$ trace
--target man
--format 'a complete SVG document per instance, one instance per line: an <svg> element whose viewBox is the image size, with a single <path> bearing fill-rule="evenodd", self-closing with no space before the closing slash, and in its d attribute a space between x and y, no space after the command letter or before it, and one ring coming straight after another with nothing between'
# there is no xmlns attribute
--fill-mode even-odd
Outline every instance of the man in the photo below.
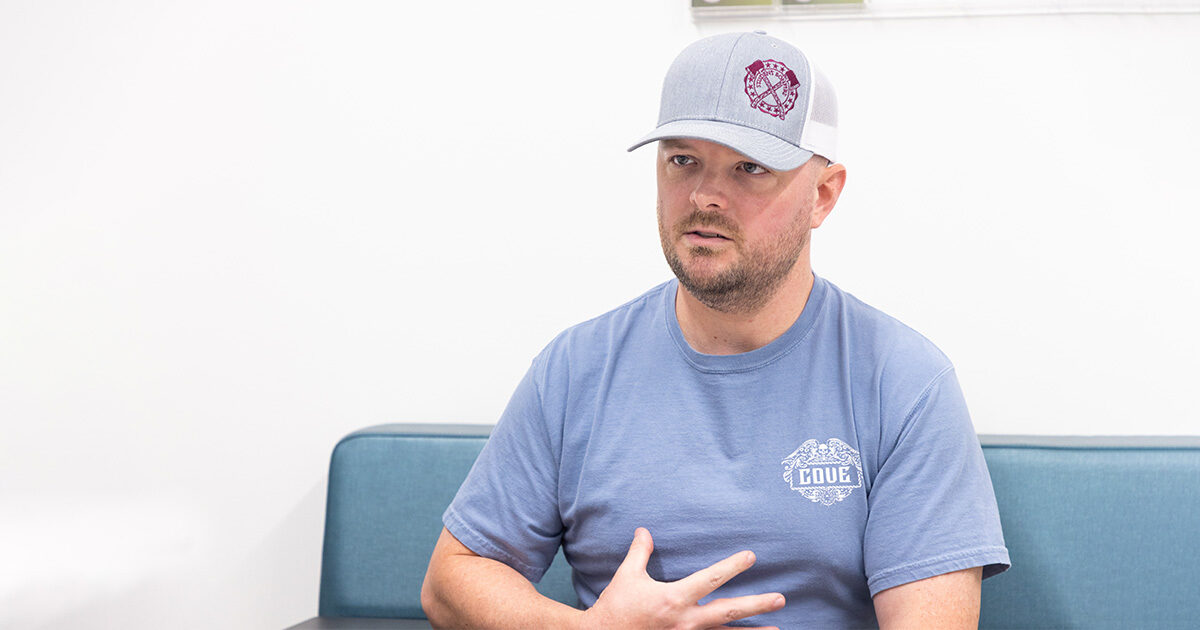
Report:
<svg viewBox="0 0 1200 630"><path fill-rule="evenodd" d="M435 626L507 628L707 628L738 624L825 628L957 628L977 625L981 579L1009 566L988 473L950 362L925 338L811 273L809 236L831 212L845 183L846 169L836 162L836 105L832 88L799 50L760 32L709 37L684 49L665 77L658 128L630 149L657 140L658 221L663 250L676 278L611 312L565 331L536 358L447 513L422 593L424 608ZM573 569L582 611L543 598L533 589L561 544Z"/></svg>

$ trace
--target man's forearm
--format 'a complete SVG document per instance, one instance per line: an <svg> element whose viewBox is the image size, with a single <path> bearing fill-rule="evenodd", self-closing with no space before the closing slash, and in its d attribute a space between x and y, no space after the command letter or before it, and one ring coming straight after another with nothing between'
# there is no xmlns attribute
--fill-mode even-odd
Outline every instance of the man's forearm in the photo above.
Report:
<svg viewBox="0 0 1200 630"><path fill-rule="evenodd" d="M576 629L581 623L583 612L541 595L526 578L506 564L474 554L444 529L432 556L421 594L421 602L427 616L434 628L470 628L523 629L535 627Z"/></svg>

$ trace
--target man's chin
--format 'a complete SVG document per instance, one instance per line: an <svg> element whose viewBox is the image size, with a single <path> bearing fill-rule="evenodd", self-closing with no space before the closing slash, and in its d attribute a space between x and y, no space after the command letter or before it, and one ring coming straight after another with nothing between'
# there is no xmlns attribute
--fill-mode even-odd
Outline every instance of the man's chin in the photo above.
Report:
<svg viewBox="0 0 1200 630"><path fill-rule="evenodd" d="M724 247L694 246L684 246L678 252L678 259L682 261L686 268L695 274L700 275L704 274L717 275L725 272L738 264L738 257L736 252L730 248Z"/></svg>
<svg viewBox="0 0 1200 630"><path fill-rule="evenodd" d="M738 268L736 260L725 260L723 255L728 253L705 247L684 247L669 253L667 257L668 264L682 286L698 297L702 295L712 298L726 292L739 290L745 279Z"/></svg>
<svg viewBox="0 0 1200 630"><path fill-rule="evenodd" d="M689 264L680 269L674 270L676 276L688 286L700 287L709 290L719 290L727 286L730 282L730 274L727 266L712 264Z"/></svg>
<svg viewBox="0 0 1200 630"><path fill-rule="evenodd" d="M692 292L713 295L740 290L742 286L744 279L724 266L714 265L690 265L674 271L681 284Z"/></svg>

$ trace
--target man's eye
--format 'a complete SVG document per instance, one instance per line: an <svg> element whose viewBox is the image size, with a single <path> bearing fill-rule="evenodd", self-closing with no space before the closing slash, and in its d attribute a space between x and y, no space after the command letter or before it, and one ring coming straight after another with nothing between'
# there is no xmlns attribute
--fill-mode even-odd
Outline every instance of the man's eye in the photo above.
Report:
<svg viewBox="0 0 1200 630"><path fill-rule="evenodd" d="M768 173L767 169L757 164L748 162L744 162L739 166L743 171L749 174L755 174Z"/></svg>
<svg viewBox="0 0 1200 630"><path fill-rule="evenodd" d="M678 166L686 166L692 162L691 158L685 155L675 155L670 158L672 163Z"/></svg>

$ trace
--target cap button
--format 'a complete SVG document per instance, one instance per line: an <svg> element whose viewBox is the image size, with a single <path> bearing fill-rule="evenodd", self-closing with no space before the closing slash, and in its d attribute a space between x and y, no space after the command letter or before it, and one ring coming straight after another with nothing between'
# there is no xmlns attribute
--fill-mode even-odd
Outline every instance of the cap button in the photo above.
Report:
<svg viewBox="0 0 1200 630"><path fill-rule="evenodd" d="M768 33L764 30L761 29L757 29L753 31L754 34L761 35L765 35Z"/></svg>

